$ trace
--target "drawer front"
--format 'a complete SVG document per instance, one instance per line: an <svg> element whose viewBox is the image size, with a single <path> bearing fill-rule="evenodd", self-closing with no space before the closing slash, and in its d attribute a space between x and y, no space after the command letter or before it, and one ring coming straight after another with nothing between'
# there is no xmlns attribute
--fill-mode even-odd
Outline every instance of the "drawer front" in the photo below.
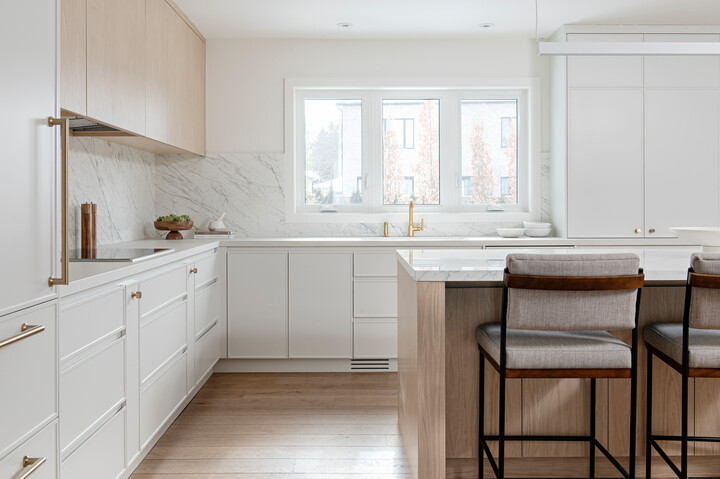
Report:
<svg viewBox="0 0 720 479"><path fill-rule="evenodd" d="M216 282L196 293L195 300L195 315L194 319L195 323L194 330L196 338L207 329L208 326L219 317L220 305L220 285Z"/></svg>
<svg viewBox="0 0 720 479"><path fill-rule="evenodd" d="M119 287L110 291L106 291L96 296L84 299L65 306L64 299L61 299L61 308L62 326L59 332L59 348L61 361L75 353L84 350L98 340L124 328L124 288Z"/></svg>
<svg viewBox="0 0 720 479"><path fill-rule="evenodd" d="M124 469L125 411L125 407L107 422L92 436L66 459L61 464L61 477L75 479L95 479L104 478L113 479L118 477Z"/></svg>
<svg viewBox="0 0 720 479"><path fill-rule="evenodd" d="M142 293L142 298L140 301L140 315L144 316L165 304L187 293L186 269L183 265L177 268L140 281L140 290Z"/></svg>
<svg viewBox="0 0 720 479"><path fill-rule="evenodd" d="M195 378L197 382L212 368L220 356L221 344L221 328L217 322L213 327L198 340L195 349Z"/></svg>
<svg viewBox="0 0 720 479"><path fill-rule="evenodd" d="M200 287L208 282L217 278L218 272L217 259L217 254L212 254L214 255L195 261L194 266L197 270L195 278L195 286Z"/></svg>
<svg viewBox="0 0 720 479"><path fill-rule="evenodd" d="M56 451L57 423L53 422L13 451L0 462L0 477L5 478L15 478L28 471L29 467L23 468L23 459L26 455L31 458L44 458L47 460L33 472L29 479L56 479L57 464Z"/></svg>
<svg viewBox="0 0 720 479"><path fill-rule="evenodd" d="M61 451L65 451L90 428L115 406L119 404L125 397L124 389L125 337L109 345L105 348L61 373L60 388L60 416L62 420L60 427L60 445Z"/></svg>
<svg viewBox="0 0 720 479"><path fill-rule="evenodd" d="M390 252L386 253L356 252L354 255L354 276L359 277L397 277L397 261L395 253Z"/></svg>
<svg viewBox="0 0 720 479"><path fill-rule="evenodd" d="M0 377L2 381L0 387L4 392L0 394L0 457L32 430L56 415L57 377L56 323L57 311L57 300L4 317L0 319L0 340L5 340L20 334L23 323L45 326L45 330L0 348Z"/></svg>
<svg viewBox="0 0 720 479"><path fill-rule="evenodd" d="M187 301L183 301L158 315L141 321L140 338L140 373L141 383L145 382L149 377L179 350L183 348L187 343Z"/></svg>
<svg viewBox="0 0 720 479"><path fill-rule="evenodd" d="M397 358L397 325L396 321L354 321L354 358L369 359L381 358L386 359Z"/></svg>
<svg viewBox="0 0 720 479"><path fill-rule="evenodd" d="M362 279L356 278L354 281L354 317L397 317L397 283L395 279Z"/></svg>
<svg viewBox="0 0 720 479"><path fill-rule="evenodd" d="M176 407L184 400L186 393L186 387L187 355L184 353L174 360L169 366L157 379L146 387L140 394L140 428L141 448L144 448L147 443L164 423Z"/></svg>

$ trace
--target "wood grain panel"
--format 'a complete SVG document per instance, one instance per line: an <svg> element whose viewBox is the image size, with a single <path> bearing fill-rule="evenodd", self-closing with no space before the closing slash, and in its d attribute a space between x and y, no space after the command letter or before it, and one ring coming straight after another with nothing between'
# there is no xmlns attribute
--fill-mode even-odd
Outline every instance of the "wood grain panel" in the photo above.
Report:
<svg viewBox="0 0 720 479"><path fill-rule="evenodd" d="M410 276L403 267L398 265L398 370L399 388L398 421L404 447L407 457L410 475L414 479L418 479L418 399L417 390L418 386L417 349L418 295L417 284Z"/></svg>
<svg viewBox="0 0 720 479"><path fill-rule="evenodd" d="M694 406L694 420L689 427L694 427L695 434L702 436L720 436L720 379L694 378L695 387ZM695 445L695 454L700 455L720 455L720 444L696 442ZM693 401L689 403L693 406Z"/></svg>
<svg viewBox="0 0 720 479"><path fill-rule="evenodd" d="M61 45L60 107L79 115L86 115L87 73L86 67L87 49L87 0L64 0L60 3L61 11Z"/></svg>
<svg viewBox="0 0 720 479"><path fill-rule="evenodd" d="M87 115L92 118L133 133L145 135L146 17L145 0L87 0Z"/></svg>
<svg viewBox="0 0 720 479"><path fill-rule="evenodd" d="M173 19L176 15L173 9L163 0L146 0L147 23L146 28L146 46L147 58L146 81L146 132L145 136L162 142L168 142L168 118L169 62L170 48Z"/></svg>

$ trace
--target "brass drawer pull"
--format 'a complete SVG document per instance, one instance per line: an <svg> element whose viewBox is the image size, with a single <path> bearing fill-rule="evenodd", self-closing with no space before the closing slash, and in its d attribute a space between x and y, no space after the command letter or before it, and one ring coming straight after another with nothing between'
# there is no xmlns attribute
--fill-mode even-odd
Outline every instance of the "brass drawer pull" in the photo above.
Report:
<svg viewBox="0 0 720 479"><path fill-rule="evenodd" d="M195 274L199 273L198 272L197 268L193 268L189 271L192 273Z"/></svg>
<svg viewBox="0 0 720 479"><path fill-rule="evenodd" d="M654 233L657 231L653 228L650 228L649 231L649 233L653 234Z"/></svg>
<svg viewBox="0 0 720 479"><path fill-rule="evenodd" d="M31 475L40 467L46 462L46 457L34 458L30 458L26 455L23 459L23 469L30 467L27 471L21 473L16 479L26 479Z"/></svg>
<svg viewBox="0 0 720 479"><path fill-rule="evenodd" d="M41 325L28 325L27 323L23 323L21 327L21 333L1 341L0 342L0 348L2 348L9 345L41 332L45 330L45 326Z"/></svg>
<svg viewBox="0 0 720 479"><path fill-rule="evenodd" d="M136 291L138 292L132 292L131 294L131 298L136 299L141 299L142 297L142 292L140 291Z"/></svg>

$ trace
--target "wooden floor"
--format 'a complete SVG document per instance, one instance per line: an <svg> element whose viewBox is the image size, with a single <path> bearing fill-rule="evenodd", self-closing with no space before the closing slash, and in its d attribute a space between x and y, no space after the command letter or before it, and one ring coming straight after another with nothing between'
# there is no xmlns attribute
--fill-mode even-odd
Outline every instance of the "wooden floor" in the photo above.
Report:
<svg viewBox="0 0 720 479"><path fill-rule="evenodd" d="M397 375L393 373L333 373L303 374L214 374L135 471L131 479L407 479L411 476L403 454L398 428L397 406L398 396ZM509 473L517 477L582 477L587 471L586 458L533 458L508 460ZM448 478L476 478L476 460L448 460ZM720 457L704 456L690 461L705 471L720 471ZM676 477L654 456L653 479L662 479ZM598 473L603 477L618 477L606 461L598 460ZM485 478L494 477L486 460ZM641 465L637 477L644 477L644 469Z"/></svg>
<svg viewBox="0 0 720 479"><path fill-rule="evenodd" d="M397 416L397 377L395 373L342 373L304 374L214 374L136 470L130 479L396 479L410 478L400 443Z"/></svg>

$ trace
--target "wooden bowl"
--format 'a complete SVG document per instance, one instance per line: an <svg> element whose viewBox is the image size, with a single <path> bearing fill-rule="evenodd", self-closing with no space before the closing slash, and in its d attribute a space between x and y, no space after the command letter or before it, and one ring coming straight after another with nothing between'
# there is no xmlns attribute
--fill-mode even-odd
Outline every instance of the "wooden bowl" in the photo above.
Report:
<svg viewBox="0 0 720 479"><path fill-rule="evenodd" d="M169 232L164 239L171 240L182 240L183 238L182 234L178 231L190 230L193 226L193 221L169 222L154 221L154 227L158 230L165 231L169 231Z"/></svg>

